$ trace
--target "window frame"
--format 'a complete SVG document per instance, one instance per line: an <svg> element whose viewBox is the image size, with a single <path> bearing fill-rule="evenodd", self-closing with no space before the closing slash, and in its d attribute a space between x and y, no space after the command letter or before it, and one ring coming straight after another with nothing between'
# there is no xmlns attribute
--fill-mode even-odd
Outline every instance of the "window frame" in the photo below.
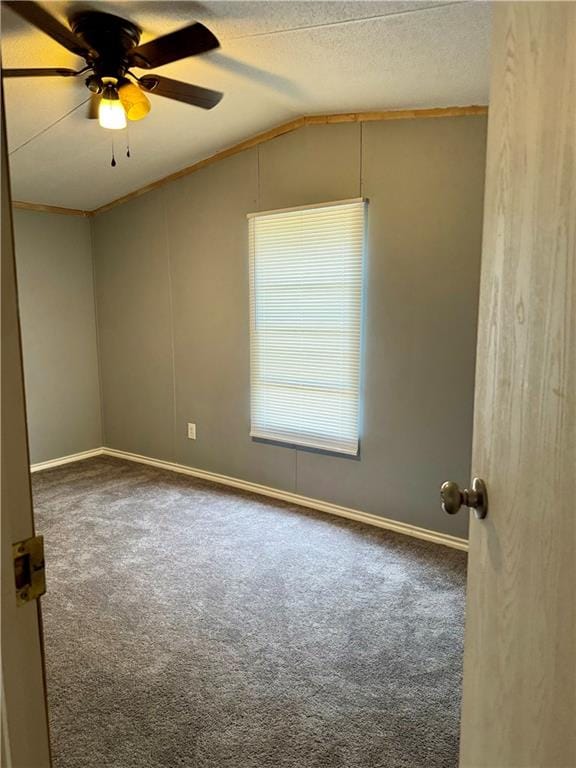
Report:
<svg viewBox="0 0 576 768"><path fill-rule="evenodd" d="M366 282L365 278L366 264L368 209L368 199L360 197L356 198L286 208L261 211L247 214L249 226L249 293L250 315L249 321L250 339L250 437L255 440L264 441L283 446L308 449L342 456L355 457L359 456L362 431L363 403L362 398L363 389L365 304ZM255 311L257 301L256 278L256 253L254 229L258 218L307 211L353 205L361 205L362 229L360 248L359 283L359 300L357 312L358 337L357 356L357 386L355 394L356 419L354 444L353 448L338 446L337 439L328 436L315 439L302 432L298 435L294 432L284 434L255 426L254 393L261 379L257 379L254 362L255 356L254 351L257 333Z"/></svg>

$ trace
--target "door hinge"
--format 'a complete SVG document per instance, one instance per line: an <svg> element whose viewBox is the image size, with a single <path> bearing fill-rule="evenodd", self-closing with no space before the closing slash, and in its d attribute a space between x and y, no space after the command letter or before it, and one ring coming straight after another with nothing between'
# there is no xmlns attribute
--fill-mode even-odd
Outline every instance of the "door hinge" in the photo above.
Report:
<svg viewBox="0 0 576 768"><path fill-rule="evenodd" d="M12 547L17 605L23 605L43 595L46 591L44 548L43 536L36 536L25 540L14 543Z"/></svg>

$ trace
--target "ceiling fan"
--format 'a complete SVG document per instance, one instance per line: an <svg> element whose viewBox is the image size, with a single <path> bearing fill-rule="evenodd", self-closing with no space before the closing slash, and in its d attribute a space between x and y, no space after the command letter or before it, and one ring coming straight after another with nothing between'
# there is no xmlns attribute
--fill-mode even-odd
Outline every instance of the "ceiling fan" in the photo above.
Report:
<svg viewBox="0 0 576 768"><path fill-rule="evenodd" d="M144 91L206 109L213 109L224 96L220 92L153 74L138 77L130 68L150 69L219 48L218 39L202 23L196 23L140 45L141 30L133 23L114 15L98 11L83 11L69 17L70 29L36 3L19 0L6 1L2 3L73 53L83 58L87 64L78 71L65 68L3 69L4 77L40 77L49 76L74 77L89 73L85 84L92 94L88 117L98 119L102 128L119 129L127 127L126 119L139 120L150 112L150 103Z"/></svg>

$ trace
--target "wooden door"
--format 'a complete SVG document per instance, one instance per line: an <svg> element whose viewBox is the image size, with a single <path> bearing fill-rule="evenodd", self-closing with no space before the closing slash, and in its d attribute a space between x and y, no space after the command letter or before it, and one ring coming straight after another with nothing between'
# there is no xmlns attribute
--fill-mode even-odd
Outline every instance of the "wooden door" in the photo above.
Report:
<svg viewBox="0 0 576 768"><path fill-rule="evenodd" d="M1 312L1 569L2 678L1 763L3 768L47 768L50 764L48 731L43 669L40 608L36 600L17 607L12 559L12 543L31 537L34 532L31 495L23 379L9 181L5 135L4 112L2 108L2 193Z"/></svg>
<svg viewBox="0 0 576 768"><path fill-rule="evenodd" d="M487 482L489 504L487 519L471 521L461 744L462 768L574 768L576 764L576 165L576 3L519 2L494 4L493 51L475 409L473 471Z"/></svg>

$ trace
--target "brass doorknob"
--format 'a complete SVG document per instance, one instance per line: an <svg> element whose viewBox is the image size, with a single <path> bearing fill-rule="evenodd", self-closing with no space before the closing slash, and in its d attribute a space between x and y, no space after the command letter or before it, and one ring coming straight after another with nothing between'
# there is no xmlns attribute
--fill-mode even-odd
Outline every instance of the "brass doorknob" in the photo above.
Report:
<svg viewBox="0 0 576 768"><path fill-rule="evenodd" d="M476 517L479 519L485 518L488 510L488 501L486 487L483 480L476 477L473 480L471 489L467 489L461 490L457 483L452 481L447 481L441 486L440 493L442 501L442 508L445 513L453 515L457 513L462 505L474 509Z"/></svg>

